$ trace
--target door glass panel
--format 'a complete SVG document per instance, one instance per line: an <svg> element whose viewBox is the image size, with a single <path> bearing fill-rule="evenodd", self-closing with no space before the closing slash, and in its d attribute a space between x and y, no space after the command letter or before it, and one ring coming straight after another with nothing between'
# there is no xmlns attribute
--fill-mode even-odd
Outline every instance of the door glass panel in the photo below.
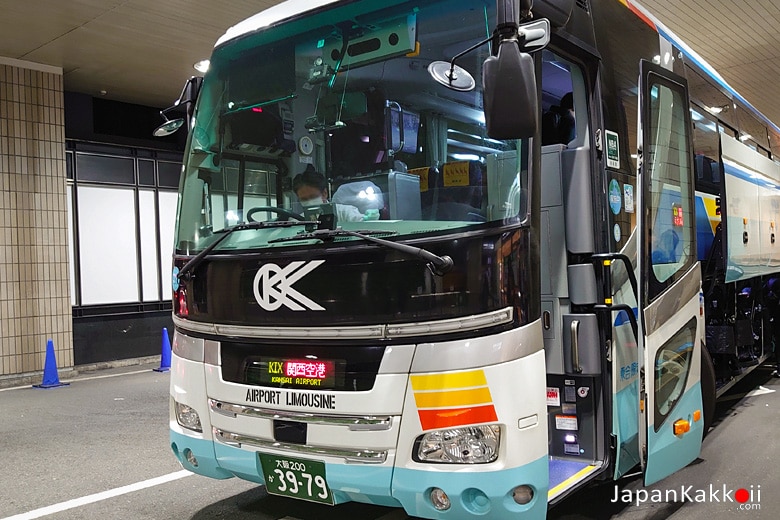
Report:
<svg viewBox="0 0 780 520"><path fill-rule="evenodd" d="M647 163L650 180L648 197L649 205L649 230L652 271L650 295L651 300L686 271L693 263L693 236L692 227L695 222L691 200L691 181L687 105L682 91L660 83L654 83L650 89L650 146Z"/></svg>
<svg viewBox="0 0 780 520"><path fill-rule="evenodd" d="M682 395L685 388L688 374L690 370L696 330L696 319L694 318L659 349L656 354L654 375L655 381L654 388L655 394L654 419L655 431L657 432Z"/></svg>
<svg viewBox="0 0 780 520"><path fill-rule="evenodd" d="M638 421L640 396L639 387L640 361L639 345L631 324L630 316L626 310L611 313L612 327L612 335L613 431L617 444L616 469L615 474L616 478L627 473L640 462L640 454L638 438L640 425ZM613 305L627 305L637 318L638 301L627 272L627 266L622 262L612 262L610 268L611 272ZM637 234L633 232L620 252L631 259L636 260ZM630 265L630 269L635 270L635 265Z"/></svg>

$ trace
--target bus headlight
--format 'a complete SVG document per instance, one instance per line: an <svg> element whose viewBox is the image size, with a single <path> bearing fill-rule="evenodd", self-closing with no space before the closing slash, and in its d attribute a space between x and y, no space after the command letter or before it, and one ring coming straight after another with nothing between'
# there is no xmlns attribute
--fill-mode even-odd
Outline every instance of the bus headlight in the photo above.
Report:
<svg viewBox="0 0 780 520"><path fill-rule="evenodd" d="M198 432L202 432L202 428L198 413L194 409L187 405L174 401L175 413L178 424L183 427Z"/></svg>
<svg viewBox="0 0 780 520"><path fill-rule="evenodd" d="M478 464L490 463L497 459L500 442L500 427L496 425L486 425L433 431L425 434L418 438L415 444L416 448L413 458L418 462L441 463Z"/></svg>

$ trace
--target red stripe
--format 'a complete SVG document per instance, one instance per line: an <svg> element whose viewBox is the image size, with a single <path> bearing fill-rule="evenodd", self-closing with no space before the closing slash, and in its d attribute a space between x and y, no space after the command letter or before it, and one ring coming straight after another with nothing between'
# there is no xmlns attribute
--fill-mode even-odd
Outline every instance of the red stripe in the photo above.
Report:
<svg viewBox="0 0 780 520"><path fill-rule="evenodd" d="M493 404L483 406L460 408L441 409L433 410L418 410L421 424L423 430L428 430L482 423L493 422L497 421L497 416Z"/></svg>
<svg viewBox="0 0 780 520"><path fill-rule="evenodd" d="M656 24L644 14L640 11L628 0L627 4L628 4L629 9L656 32L658 31Z"/></svg>

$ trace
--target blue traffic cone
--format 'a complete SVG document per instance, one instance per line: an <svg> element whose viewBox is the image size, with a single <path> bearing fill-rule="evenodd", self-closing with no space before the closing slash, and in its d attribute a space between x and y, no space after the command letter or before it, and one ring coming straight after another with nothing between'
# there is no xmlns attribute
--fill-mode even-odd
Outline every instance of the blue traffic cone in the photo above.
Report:
<svg viewBox="0 0 780 520"><path fill-rule="evenodd" d="M167 328L162 328L162 345L161 360L160 367L153 369L154 371L161 372L166 372L170 370L171 364L171 347L168 334Z"/></svg>
<svg viewBox="0 0 780 520"><path fill-rule="evenodd" d="M53 340L49 339L47 342L47 346L42 383L38 385L33 385L33 387L46 389L64 386L68 386L70 383L61 383L59 379L56 362Z"/></svg>

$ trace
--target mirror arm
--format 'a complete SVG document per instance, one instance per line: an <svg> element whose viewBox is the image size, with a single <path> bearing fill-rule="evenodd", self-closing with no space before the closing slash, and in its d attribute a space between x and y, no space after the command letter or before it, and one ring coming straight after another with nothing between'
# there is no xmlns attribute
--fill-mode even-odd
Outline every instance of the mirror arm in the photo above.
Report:
<svg viewBox="0 0 780 520"><path fill-rule="evenodd" d="M173 105L160 111L161 116L171 111L178 108L182 105L188 105L187 112L188 117L191 117L190 108L195 101L196 101L199 89L202 82L202 77L194 76L185 82L184 86L178 98L175 100Z"/></svg>
<svg viewBox="0 0 780 520"><path fill-rule="evenodd" d="M456 60L486 44L490 42L495 38L492 36L483 40L463 51L457 54L451 59L449 77L452 78L455 73L455 64Z"/></svg>
<svg viewBox="0 0 780 520"><path fill-rule="evenodd" d="M511 29L516 33L520 23L529 21L533 19L533 15L532 11L533 5L533 0L497 0L497 22L496 33L503 33L505 29Z"/></svg>
<svg viewBox="0 0 780 520"><path fill-rule="evenodd" d="M167 117L167 113L186 104L185 111L186 120L188 131L191 127L195 109L194 105L199 93L203 78L197 76L193 76L186 81L178 98L173 105L160 111L160 115L165 122L152 132L155 137L164 137L175 133L185 122L185 118L178 118L171 120Z"/></svg>
<svg viewBox="0 0 780 520"><path fill-rule="evenodd" d="M497 0L497 23L492 40L496 40L493 45L493 55L497 55L498 49L501 42L515 40L521 48L526 38L524 33L520 31L520 22L526 22L533 18L532 10L533 4L533 0Z"/></svg>

